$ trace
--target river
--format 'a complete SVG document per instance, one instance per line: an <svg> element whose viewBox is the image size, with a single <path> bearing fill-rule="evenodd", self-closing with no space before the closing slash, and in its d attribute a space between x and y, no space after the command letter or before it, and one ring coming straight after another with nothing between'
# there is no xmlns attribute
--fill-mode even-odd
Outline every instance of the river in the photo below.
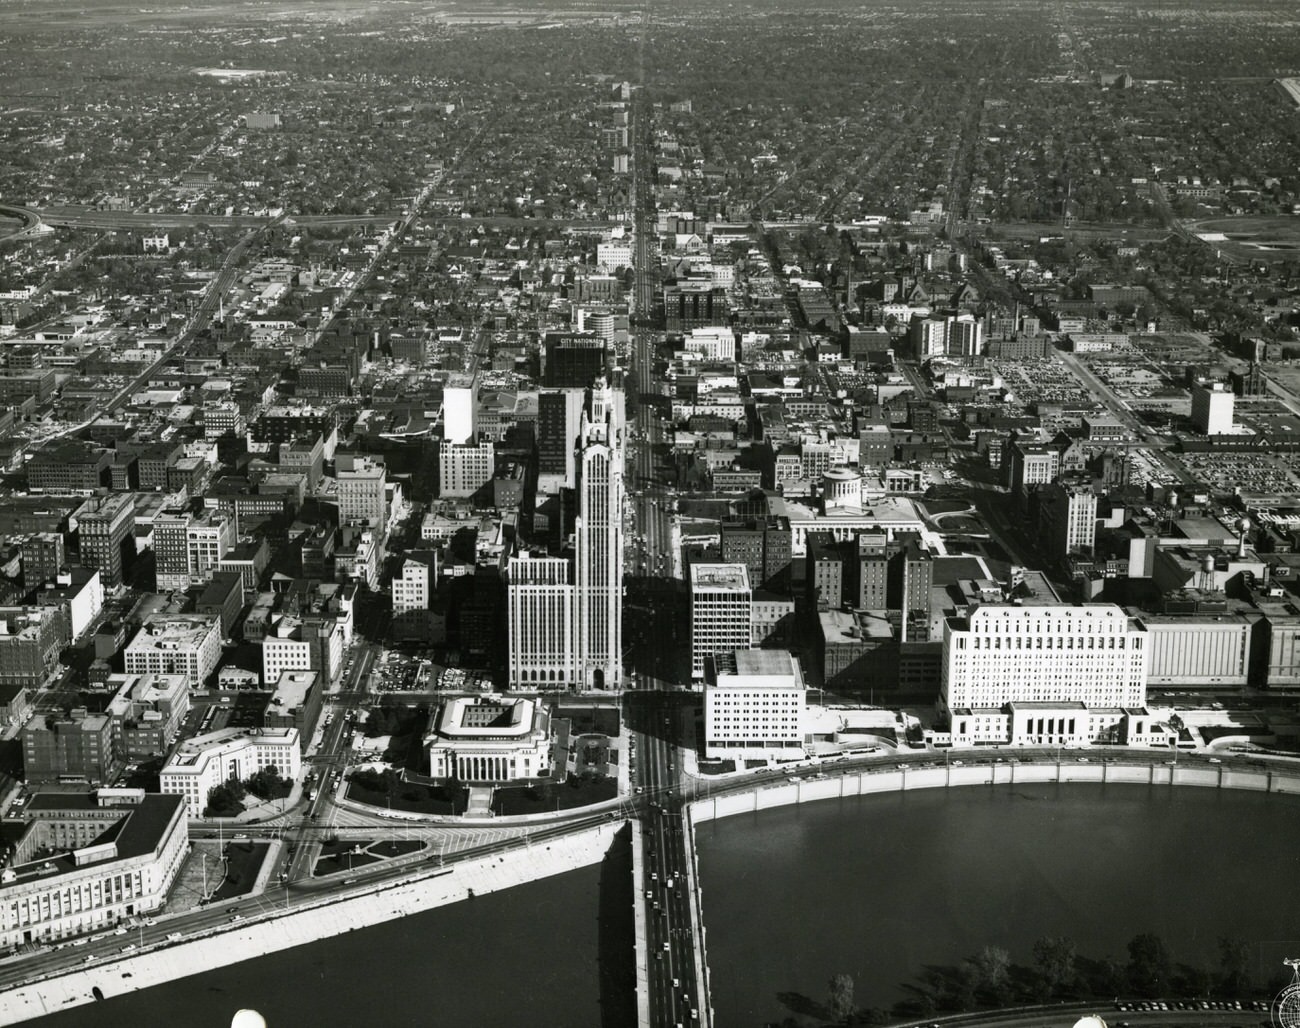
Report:
<svg viewBox="0 0 1300 1028"><path fill-rule="evenodd" d="M927 964L953 964L990 943L1008 948L1014 961L1028 963L1033 940L1044 935L1067 935L1085 956L1121 956L1130 937L1147 930L1163 936L1176 960L1214 964L1217 938L1228 934L1251 943L1257 981L1277 974L1284 956L1300 956L1300 798L1229 791L1073 784L924 790L789 807L702 824L698 834L713 994L718 1028L748 1028L788 1017L803 997L820 1002L832 973L852 974L859 1006L888 1006L906 995L903 985ZM45 1028L97 1028L106 1024L224 1026L241 1005L260 1010L273 1028L311 1024L388 1028L435 1025L621 1028L633 1022L630 862L624 845L605 864L236 965L32 1022Z"/></svg>
<svg viewBox="0 0 1300 1028"><path fill-rule="evenodd" d="M1033 940L1046 935L1068 935L1083 956L1126 958L1126 944L1136 933L1151 932L1163 937L1174 960L1217 967L1217 940L1226 934L1250 943L1255 980L1265 982L1282 970L1281 958L1300 954L1300 798L1211 789L1073 784L925 790L788 807L701 824L698 833L704 916L717 1024L723 1028L747 1028L785 1019L810 1001L825 1001L829 977L842 971L854 977L858 1005L888 1007L907 995L904 985L927 965L953 965L990 943L1008 949L1014 962L1030 964Z"/></svg>
<svg viewBox="0 0 1300 1028"><path fill-rule="evenodd" d="M633 967L631 962L632 900L630 847L622 841L604 863L297 948L271 954L142 991L75 1008L29 1022L41 1028L101 1028L105 1026L226 1028L236 1010L247 1006L264 1015L270 1028L396 1028L453 1025L468 1028L575 1026L625 1025L635 1020Z"/></svg>

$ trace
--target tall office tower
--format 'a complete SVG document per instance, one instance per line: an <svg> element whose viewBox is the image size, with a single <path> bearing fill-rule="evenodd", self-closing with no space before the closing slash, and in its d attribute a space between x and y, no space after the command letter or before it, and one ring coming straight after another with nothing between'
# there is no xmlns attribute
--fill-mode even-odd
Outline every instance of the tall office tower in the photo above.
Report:
<svg viewBox="0 0 1300 1028"><path fill-rule="evenodd" d="M574 442L579 430L584 402L584 390L567 388L555 391L539 392L536 437L538 456L538 477L537 492L551 496L562 488L573 488L576 483Z"/></svg>
<svg viewBox="0 0 1300 1028"><path fill-rule="evenodd" d="M711 655L748 648L752 629L752 594L746 564L691 564L691 633L692 679L702 679L705 675L705 659Z"/></svg>
<svg viewBox="0 0 1300 1028"><path fill-rule="evenodd" d="M575 524L575 637L578 686L584 688L616 688L622 686L622 585L623 571L622 524L624 493L623 428L614 390L603 376L591 388L588 410L583 412L576 451L578 508Z"/></svg>
<svg viewBox="0 0 1300 1028"><path fill-rule="evenodd" d="M835 610L840 608L845 598L845 560L849 544L836 539L831 531L815 531L807 533L806 578L809 605L812 609Z"/></svg>
<svg viewBox="0 0 1300 1028"><path fill-rule="evenodd" d="M386 468L382 459L366 456L339 455L336 459L337 499L341 523L361 522L371 527L385 526L387 522L386 484Z"/></svg>
<svg viewBox="0 0 1300 1028"><path fill-rule="evenodd" d="M856 606L863 610L883 610L888 608L888 575L890 548L886 532L881 531L865 531L859 534L856 540L857 551Z"/></svg>
<svg viewBox="0 0 1300 1028"><path fill-rule="evenodd" d="M443 441L439 448L439 498L469 498L490 482L493 476L495 459L495 445L489 441L459 444Z"/></svg>
<svg viewBox="0 0 1300 1028"><path fill-rule="evenodd" d="M1224 389L1222 383L1216 383L1209 387L1198 387L1192 390L1192 400L1191 419L1194 427L1203 434L1208 435L1226 434L1231 432L1233 427L1235 397L1233 393Z"/></svg>
<svg viewBox="0 0 1300 1028"><path fill-rule="evenodd" d="M189 567L187 543L187 534L192 518L186 510L163 511L155 517L153 526L156 590L161 592L189 588Z"/></svg>
<svg viewBox="0 0 1300 1028"><path fill-rule="evenodd" d="M764 515L755 517L729 516L723 519L720 528L721 563L744 563L748 569L751 586L782 590L788 583L791 560L791 532L788 518L782 515Z"/></svg>
<svg viewBox="0 0 1300 1028"><path fill-rule="evenodd" d="M574 589L570 582L569 562L562 558L534 558L524 554L510 560L507 571L508 635L508 682L511 689L547 689L568 688L574 681Z"/></svg>
<svg viewBox="0 0 1300 1028"><path fill-rule="evenodd" d="M123 585L123 548L134 527L134 502L131 494L111 494L89 500L74 515L79 527L79 543L80 561L83 566L99 570L103 585L107 590Z"/></svg>
<svg viewBox="0 0 1300 1028"><path fill-rule="evenodd" d="M983 325L968 314L947 318L945 349L948 356L978 356L984 352Z"/></svg>
<svg viewBox="0 0 1300 1028"><path fill-rule="evenodd" d="M24 537L21 546L21 564L24 587L29 590L54 581L59 571L64 569L67 564L62 533L55 532L41 532Z"/></svg>
<svg viewBox="0 0 1300 1028"><path fill-rule="evenodd" d="M909 539L902 544L898 553L891 558L889 569L889 608L900 611L900 642L929 640L929 621L931 610L931 591L933 584L933 563L931 553L916 539Z"/></svg>
<svg viewBox="0 0 1300 1028"><path fill-rule="evenodd" d="M1039 516L1038 530L1039 544L1047 555L1057 557L1080 552L1091 553L1095 544L1098 506L1098 496L1087 486L1076 486L1055 482L1038 489L1036 494Z"/></svg>
<svg viewBox="0 0 1300 1028"><path fill-rule="evenodd" d="M188 572L191 584L210 581L221 560L236 543L235 519L224 511L212 510L193 520L187 528L186 541Z"/></svg>
<svg viewBox="0 0 1300 1028"><path fill-rule="evenodd" d="M449 443L461 444L475 441L477 436L477 379L474 375L458 373L449 377L443 391L443 439Z"/></svg>
<svg viewBox="0 0 1300 1028"><path fill-rule="evenodd" d="M605 340L592 333L547 333L543 345L544 365L541 384L545 388L586 388L595 380L606 373L608 361L608 348Z"/></svg>

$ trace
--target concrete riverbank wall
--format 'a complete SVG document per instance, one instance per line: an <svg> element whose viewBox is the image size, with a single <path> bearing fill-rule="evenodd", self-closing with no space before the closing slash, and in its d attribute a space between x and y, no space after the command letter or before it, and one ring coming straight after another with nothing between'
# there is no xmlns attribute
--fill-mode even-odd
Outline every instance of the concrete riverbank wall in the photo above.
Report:
<svg viewBox="0 0 1300 1028"><path fill-rule="evenodd" d="M437 868L412 873L412 877L338 894L325 895L309 906L251 916L235 924L226 923L184 941L150 945L129 955L101 960L73 970L63 970L0 993L0 1025L9 1025L81 1004L96 1002L95 989L108 998L388 921L463 900L471 894L482 895L602 862L625 822L611 820L572 835L563 835Z"/></svg>
<svg viewBox="0 0 1300 1028"><path fill-rule="evenodd" d="M925 788L1081 782L1100 784L1129 784L1240 789L1268 793L1300 794L1300 775L1290 770L1231 768L1227 765L1182 765L1111 762L1079 763L1069 760L1058 762L968 764L838 773L821 779L762 783L753 789L694 799L690 806L693 821L703 822L791 804Z"/></svg>
<svg viewBox="0 0 1300 1028"><path fill-rule="evenodd" d="M631 822L634 907L634 957L636 968L637 1028L650 1028L651 1020L649 1001L649 954L646 906L640 891L641 884L646 880L645 869L644 838L640 821L633 818Z"/></svg>

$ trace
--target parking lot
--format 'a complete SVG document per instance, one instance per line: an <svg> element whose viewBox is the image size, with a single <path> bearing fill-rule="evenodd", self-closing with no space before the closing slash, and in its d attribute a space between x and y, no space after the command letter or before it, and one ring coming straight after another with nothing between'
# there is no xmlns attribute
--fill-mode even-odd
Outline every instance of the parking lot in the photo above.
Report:
<svg viewBox="0 0 1300 1028"><path fill-rule="evenodd" d="M428 692L438 690L457 692L490 692L494 687L491 677L485 672L439 664L429 657L392 650L383 652L376 660L370 674L371 692Z"/></svg>
<svg viewBox="0 0 1300 1028"><path fill-rule="evenodd" d="M394 691L425 691L431 688L430 681L436 681L440 668L428 659L396 651L385 651L376 660L371 671L371 691L377 692Z"/></svg>
<svg viewBox="0 0 1300 1028"><path fill-rule="evenodd" d="M1248 486L1252 491L1284 495L1300 492L1300 480L1286 464L1284 457L1266 454L1218 453L1183 453L1181 457L1182 463L1195 475L1216 491L1230 493L1240 486Z"/></svg>

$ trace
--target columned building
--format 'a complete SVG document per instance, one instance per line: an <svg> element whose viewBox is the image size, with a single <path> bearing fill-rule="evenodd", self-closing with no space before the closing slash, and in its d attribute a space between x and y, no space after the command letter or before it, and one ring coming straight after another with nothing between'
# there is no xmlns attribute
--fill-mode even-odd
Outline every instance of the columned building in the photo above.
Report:
<svg viewBox="0 0 1300 1028"><path fill-rule="evenodd" d="M551 737L549 715L544 705L527 698L498 700L481 697L459 697L447 700L437 716L434 729L425 739L431 777L445 781L454 778L464 783L485 784L540 777L550 769Z"/></svg>
<svg viewBox="0 0 1300 1028"><path fill-rule="evenodd" d="M49 942L106 929L161 908L189 849L185 807L177 796L149 794L137 789L101 789L94 793L36 795L9 828L10 861L0 876L0 946L9 949L36 942Z"/></svg>

